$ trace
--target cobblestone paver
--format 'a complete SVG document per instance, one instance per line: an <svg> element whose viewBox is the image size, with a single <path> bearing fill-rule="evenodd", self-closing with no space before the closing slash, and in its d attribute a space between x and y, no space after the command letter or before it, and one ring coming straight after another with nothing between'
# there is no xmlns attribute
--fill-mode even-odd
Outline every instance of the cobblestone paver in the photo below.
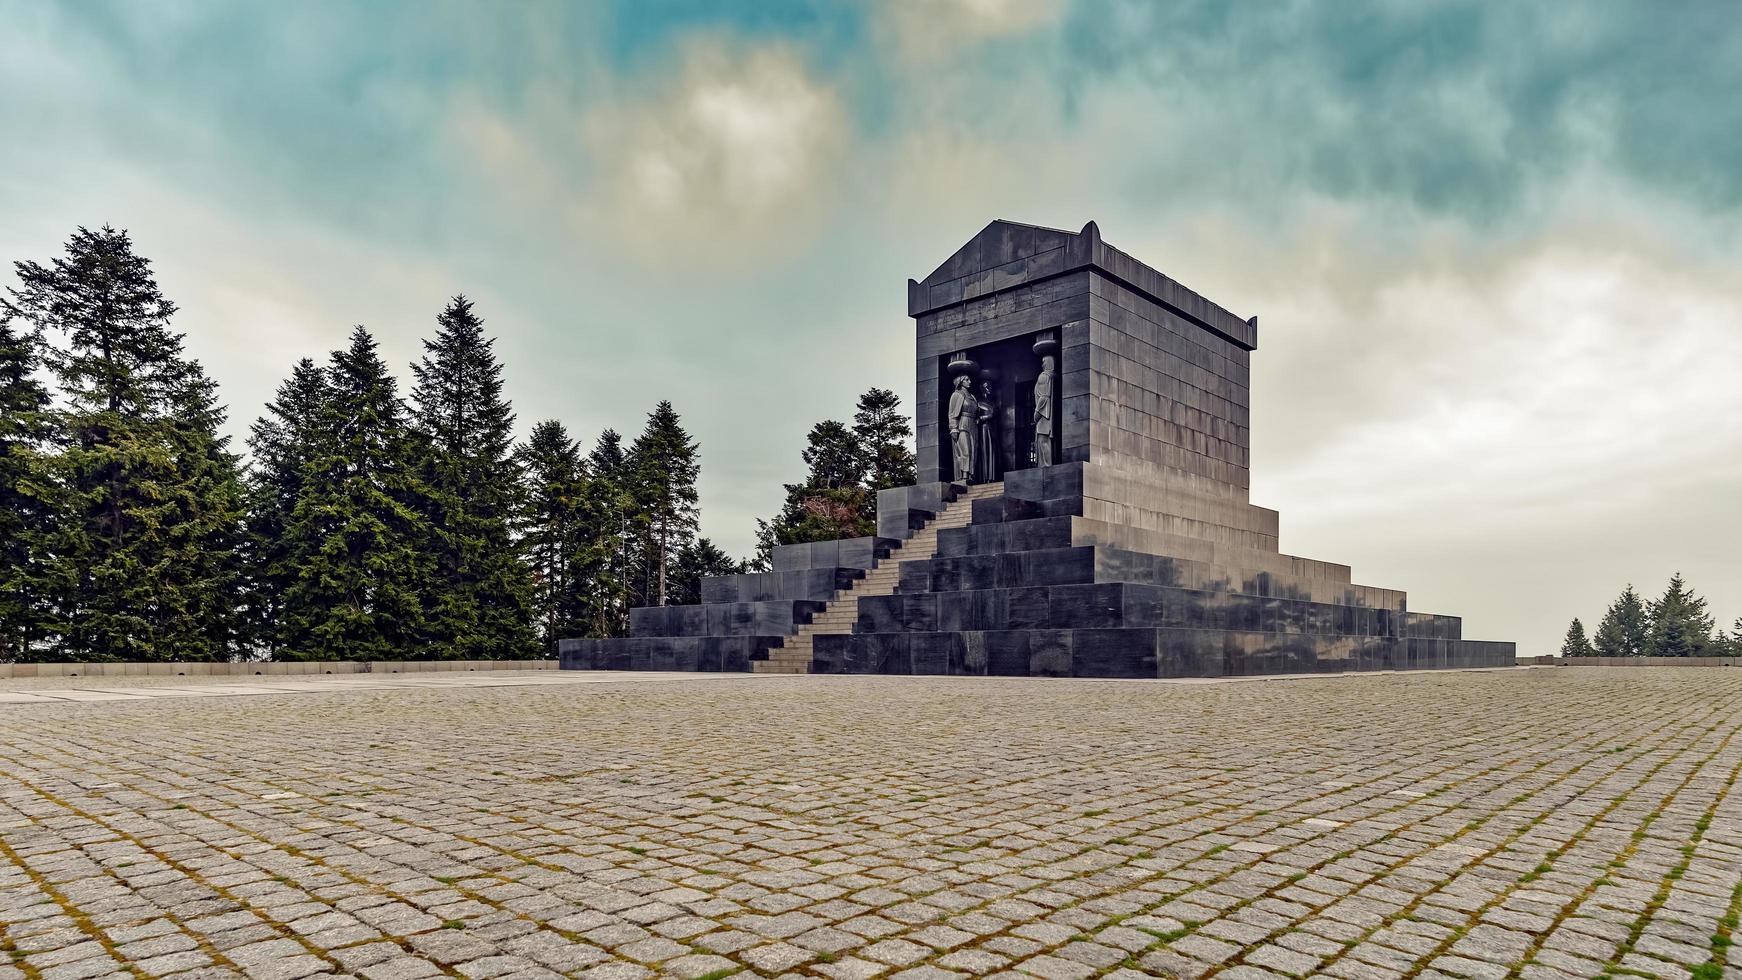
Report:
<svg viewBox="0 0 1742 980"><path fill-rule="evenodd" d="M1742 672L1720 669L1571 669L1380 676L1194 687L1086 681L785 677L574 686L452 687L0 707L0 980L107 977L459 977L718 978L729 974L857 978L1226 976L1439 977L1742 976L1727 960L1742 893Z"/></svg>

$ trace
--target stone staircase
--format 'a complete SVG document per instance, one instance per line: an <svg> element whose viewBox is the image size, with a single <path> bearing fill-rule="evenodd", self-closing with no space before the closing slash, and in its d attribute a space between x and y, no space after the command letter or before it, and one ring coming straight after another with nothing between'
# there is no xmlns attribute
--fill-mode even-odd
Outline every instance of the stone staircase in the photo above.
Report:
<svg viewBox="0 0 1742 980"><path fill-rule="evenodd" d="M753 662L753 671L757 673L803 674L809 672L813 660L814 637L819 634L849 634L854 630L859 597L892 595L899 582L899 565L902 561L931 559L936 553L938 532L942 529L967 526L971 521L972 501L1002 494L1002 482L973 486L947 505L941 513L921 527L886 560L880 563L846 589L837 592L828 604L783 645L769 650L767 660Z"/></svg>

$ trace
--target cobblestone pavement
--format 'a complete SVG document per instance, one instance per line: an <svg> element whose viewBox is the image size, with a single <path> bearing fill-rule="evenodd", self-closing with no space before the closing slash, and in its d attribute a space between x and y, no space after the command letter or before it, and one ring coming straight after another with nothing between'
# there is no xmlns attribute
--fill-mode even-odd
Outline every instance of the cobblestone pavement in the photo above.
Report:
<svg viewBox="0 0 1742 980"><path fill-rule="evenodd" d="M669 681L676 679L694 681L748 679L750 674L710 674L610 671L506 670L477 672L460 671L274 676L193 676L49 677L0 679L0 706L63 701L110 701L178 697L211 697L410 688L557 686L578 684Z"/></svg>
<svg viewBox="0 0 1742 980"><path fill-rule="evenodd" d="M240 975L280 980L327 974L393 980L435 976L718 977L728 975L936 978L983 974L1051 978L1164 975L1393 977L1742 976L1726 963L1742 891L1741 671L1571 668L1195 686L1089 681L794 677L563 686L425 688L0 707L0 979Z"/></svg>

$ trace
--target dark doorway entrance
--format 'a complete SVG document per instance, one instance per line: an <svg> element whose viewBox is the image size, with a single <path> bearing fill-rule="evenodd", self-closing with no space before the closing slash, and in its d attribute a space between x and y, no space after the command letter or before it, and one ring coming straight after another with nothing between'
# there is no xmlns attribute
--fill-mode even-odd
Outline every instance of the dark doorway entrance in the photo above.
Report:
<svg viewBox="0 0 1742 980"><path fill-rule="evenodd" d="M982 381L991 381L997 402L996 435L999 474L1032 467L1031 451L1033 442L1033 392L1040 368L1040 359L1033 353L1034 335L999 341L961 351L977 364L973 388L978 398ZM938 456L940 479L962 483L965 477L955 473L946 411L955 381L948 368L956 352L939 357L937 397L939 425Z"/></svg>

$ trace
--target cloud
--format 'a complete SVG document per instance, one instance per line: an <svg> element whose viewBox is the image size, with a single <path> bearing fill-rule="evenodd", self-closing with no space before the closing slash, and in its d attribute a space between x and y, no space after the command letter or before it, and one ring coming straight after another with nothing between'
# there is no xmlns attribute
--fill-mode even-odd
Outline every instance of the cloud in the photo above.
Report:
<svg viewBox="0 0 1742 980"><path fill-rule="evenodd" d="M1350 198L1389 197L1431 210L1487 220L1502 220L1542 182L1556 180L1596 160L1636 180L1715 206L1742 205L1742 101L1713 97L1742 87L1742 33L1734 28L1734 8L1717 0L1679 5L1672 17L1649 5L1496 5L1453 0L1408 5L1374 0L1298 4L1150 3L1109 1L1075 6L1065 29L1069 66L1061 78L1077 98L1107 86L1149 90L1175 115L1215 117L1206 148L1261 161L1275 194L1305 189Z"/></svg>
<svg viewBox="0 0 1742 980"><path fill-rule="evenodd" d="M887 0L872 5L875 28L880 36L899 58L906 61L930 64L944 59L983 42L1028 33L1051 25L1063 15L1066 5L1060 0Z"/></svg>
<svg viewBox="0 0 1742 980"><path fill-rule="evenodd" d="M546 98L515 117L474 100L459 100L453 114L454 135L507 193L541 211L556 210L570 219L573 230L599 245L667 264L676 256L686 262L731 268L803 251L837 199L853 132L845 104L834 86L811 73L797 51L784 43L736 44L717 38L696 38L684 45L673 66L658 65L612 84L608 93L582 106Z"/></svg>

